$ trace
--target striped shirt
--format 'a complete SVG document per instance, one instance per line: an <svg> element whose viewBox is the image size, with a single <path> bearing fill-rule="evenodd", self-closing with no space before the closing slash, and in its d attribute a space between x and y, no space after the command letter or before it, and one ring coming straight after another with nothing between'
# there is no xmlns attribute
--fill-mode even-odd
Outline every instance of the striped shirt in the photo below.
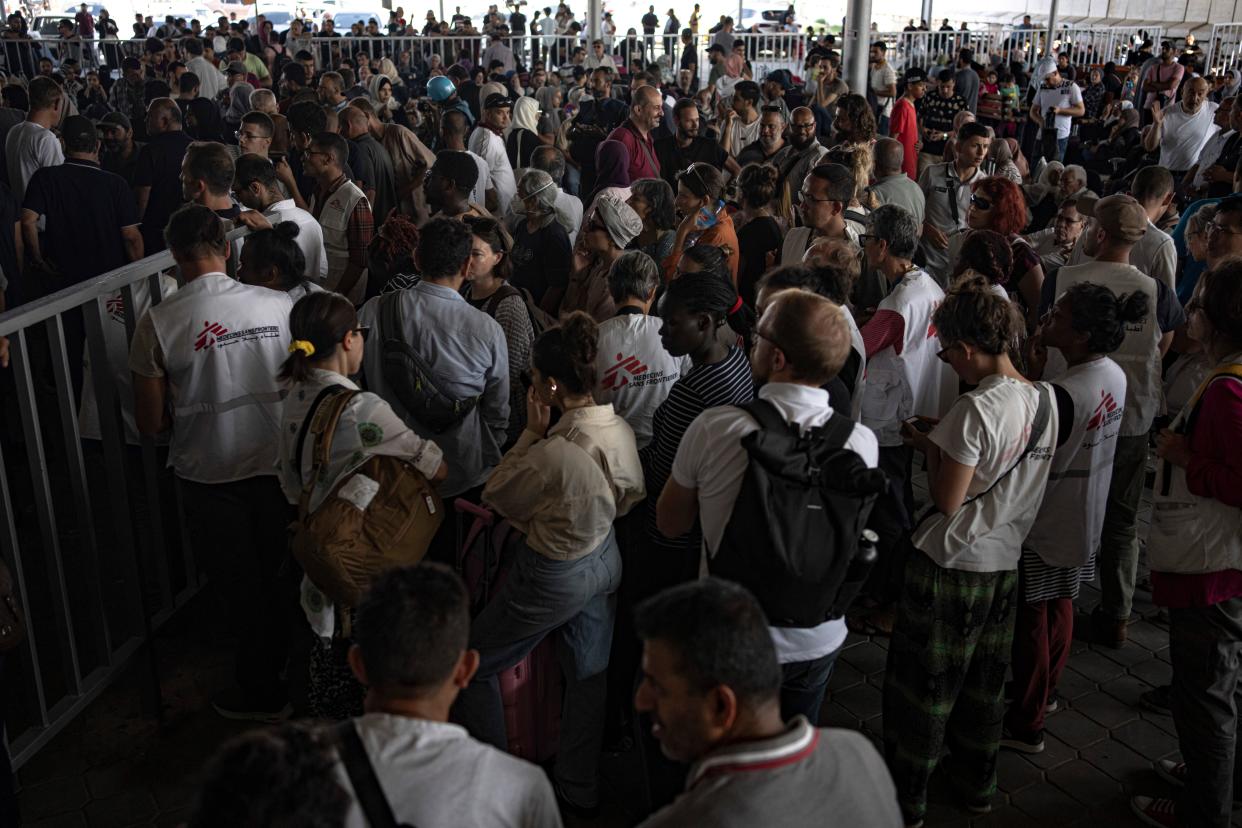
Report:
<svg viewBox="0 0 1242 828"><path fill-rule="evenodd" d="M754 400L754 385L748 360L742 348L734 346L729 351L725 359L717 363L694 366L673 386L667 398L654 412L652 440L640 453L649 496L647 500L648 536L663 545L683 549L698 549L701 545L701 533L697 525L692 531L676 539L663 538L656 526L656 504L669 476L682 438L690 424L707 408L744 403Z"/></svg>

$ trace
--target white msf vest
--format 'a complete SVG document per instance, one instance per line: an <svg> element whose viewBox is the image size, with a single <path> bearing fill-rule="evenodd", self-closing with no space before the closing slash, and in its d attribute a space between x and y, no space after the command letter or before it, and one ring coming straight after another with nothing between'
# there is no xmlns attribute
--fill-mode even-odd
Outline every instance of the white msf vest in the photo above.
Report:
<svg viewBox="0 0 1242 828"><path fill-rule="evenodd" d="M349 261L349 247L347 233L348 224L358 202L366 199L365 193L350 181L346 181L329 196L318 214L318 220L323 232L323 241L328 263L328 277L324 286L329 290L336 290ZM357 306L365 296L367 273L365 269L346 297ZM312 214L318 207L317 203L312 205Z"/></svg>
<svg viewBox="0 0 1242 828"><path fill-rule="evenodd" d="M858 353L860 357L856 374L853 378L853 390L851 400L851 418L856 422L860 422L866 378L866 369L867 363L865 345L858 327L851 311L847 307L842 307L842 312L850 332L851 348Z"/></svg>
<svg viewBox="0 0 1242 828"><path fill-rule="evenodd" d="M1194 574L1202 574L1242 568L1242 509L1208 497L1201 497L1190 492L1187 485L1185 469L1160 460L1152 495L1152 513L1147 549L1151 570L1160 572ZM1172 430L1182 432L1208 386L1214 382L1242 382L1242 351L1225 358L1206 379L1193 399L1169 425Z"/></svg>
<svg viewBox="0 0 1242 828"><path fill-rule="evenodd" d="M1119 348L1110 356L1125 372L1127 380L1125 410L1121 425L1120 437L1146 435L1156 415L1160 413L1163 403L1159 341L1162 335L1157 323L1156 310L1158 295L1156 282L1134 266L1092 262L1076 266L1065 266L1058 271L1055 296L1057 300L1073 285L1084 282L1101 283L1118 296L1140 291L1148 296L1148 313L1141 322L1126 325L1124 338ZM1104 276L1101 268L1109 268Z"/></svg>
<svg viewBox="0 0 1242 828"><path fill-rule="evenodd" d="M124 295L121 290L104 298L105 313L103 333L106 349L103 364L112 375L112 381L118 395L125 441L131 445L138 445L140 441L136 425L131 371L128 364L129 342L126 330ZM79 413L79 428L82 439L102 440L98 404L96 397L89 345L83 359L84 376ZM131 285L134 304L133 317L135 321L141 319L151 305L149 280L143 279ZM160 274L161 297L166 298L177 289L177 281L167 274ZM157 444L165 444L167 439L156 437Z"/></svg>
<svg viewBox="0 0 1242 828"><path fill-rule="evenodd" d="M276 375L288 354L291 301L285 293L242 284L218 272L198 277L149 311L164 357L173 408L174 430L169 462L179 477L202 483L222 483L275 473L283 392Z"/></svg>
<svg viewBox="0 0 1242 828"><path fill-rule="evenodd" d="M1118 435L1122 422L1127 383L1124 371L1112 360L1106 357L1070 368L1051 382L1070 396L1073 406L1073 422L1059 422L1059 433L1069 432L1063 444L1055 449L1049 479L1041 508L1024 544L1051 567L1084 567L1098 550Z"/></svg>
<svg viewBox="0 0 1242 828"><path fill-rule="evenodd" d="M867 365L861 413L862 422L875 432L880 446L901 446L900 426L902 421L916 415L939 417L955 397L956 380L947 366L938 359L939 341L931 321L932 314L945 295L940 287L925 271L915 267L903 277L880 303L877 310L886 310L899 314L904 322L902 352L898 355L891 346L873 355Z"/></svg>

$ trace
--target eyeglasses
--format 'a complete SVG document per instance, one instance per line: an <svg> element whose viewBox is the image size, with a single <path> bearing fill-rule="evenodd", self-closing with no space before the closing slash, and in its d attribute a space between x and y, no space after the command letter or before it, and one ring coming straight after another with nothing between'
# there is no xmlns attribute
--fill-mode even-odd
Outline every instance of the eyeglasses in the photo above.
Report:
<svg viewBox="0 0 1242 828"><path fill-rule="evenodd" d="M880 237L874 234L859 234L858 241L860 245L865 245L873 241L879 241Z"/></svg>
<svg viewBox="0 0 1242 828"><path fill-rule="evenodd" d="M986 198L976 195L971 195L970 204L976 207L980 210L986 211L991 209L993 205L993 202Z"/></svg>
<svg viewBox="0 0 1242 828"><path fill-rule="evenodd" d="M937 358L941 361L947 364L949 361L947 354L954 349L959 347L959 343L953 343L937 351Z"/></svg>
<svg viewBox="0 0 1242 828"><path fill-rule="evenodd" d="M1085 222L1084 218L1073 219L1063 216L1058 216L1055 220L1055 224L1079 224Z"/></svg>
<svg viewBox="0 0 1242 828"><path fill-rule="evenodd" d="M800 198L804 201L824 203L828 203L834 201L833 199L825 197L825 198L816 197L811 195L807 190L803 189L799 191Z"/></svg>
<svg viewBox="0 0 1242 828"><path fill-rule="evenodd" d="M235 132L235 137L239 142L243 140L258 140L267 137L239 130Z"/></svg>
<svg viewBox="0 0 1242 828"><path fill-rule="evenodd" d="M370 326L359 326L351 330L351 333L356 333L360 335L365 343L368 339L371 328Z"/></svg>
<svg viewBox="0 0 1242 828"><path fill-rule="evenodd" d="M774 347L782 351L786 350L774 339L757 328L753 332L754 340L751 347L757 347L759 339L766 340Z"/></svg>
<svg viewBox="0 0 1242 828"><path fill-rule="evenodd" d="M1236 235L1242 233L1241 231L1230 228L1220 224L1215 219L1206 223L1205 232L1209 234L1214 233L1221 233L1229 235Z"/></svg>

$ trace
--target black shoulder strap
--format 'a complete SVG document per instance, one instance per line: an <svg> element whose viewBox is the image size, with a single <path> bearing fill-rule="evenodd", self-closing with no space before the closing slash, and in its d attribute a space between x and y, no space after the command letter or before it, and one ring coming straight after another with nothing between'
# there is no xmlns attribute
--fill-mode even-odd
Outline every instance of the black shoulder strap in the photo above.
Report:
<svg viewBox="0 0 1242 828"><path fill-rule="evenodd" d="M984 491L964 501L963 505L982 498L990 492L1022 463L1038 444L1044 433L1051 417L1052 406L1046 385L1038 388L1039 399L1029 438L1024 450L1011 467L1000 476Z"/></svg>
<svg viewBox="0 0 1242 828"><path fill-rule="evenodd" d="M506 282L499 287L487 301L483 309L488 315L494 318L499 305L504 299L514 295L521 296L521 293L514 287Z"/></svg>
<svg viewBox="0 0 1242 828"><path fill-rule="evenodd" d="M383 791L366 751L352 720L347 720L338 724L334 729L340 756L360 807L371 828L412 828L412 826L398 824L389 802Z"/></svg>
<svg viewBox="0 0 1242 828"><path fill-rule="evenodd" d="M790 431L790 425L775 406L767 400L757 398L751 401L737 406L751 415L758 423L761 429L768 431Z"/></svg>
<svg viewBox="0 0 1242 828"><path fill-rule="evenodd" d="M764 431L775 431L794 432L795 437L800 430L796 425L788 422L776 406L769 401L761 398L757 398L752 401L736 406L750 414ZM816 437L827 441L832 449L843 448L853 431L854 422L845 417L833 414L826 422L811 430Z"/></svg>
<svg viewBox="0 0 1242 828"><path fill-rule="evenodd" d="M379 299L378 312L379 329L378 333L380 341L392 337L398 337L401 331L400 316L400 291L394 291L387 294L382 294Z"/></svg>

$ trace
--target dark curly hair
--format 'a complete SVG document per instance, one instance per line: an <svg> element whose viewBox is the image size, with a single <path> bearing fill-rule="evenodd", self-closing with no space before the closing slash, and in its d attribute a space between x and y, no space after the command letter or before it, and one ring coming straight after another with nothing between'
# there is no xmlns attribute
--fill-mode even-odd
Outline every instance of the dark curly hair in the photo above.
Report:
<svg viewBox="0 0 1242 828"><path fill-rule="evenodd" d="M776 167L771 164L761 163L751 163L743 167L738 176L737 185L743 202L753 207L761 207L767 205L773 198L776 192L779 180L779 172Z"/></svg>
<svg viewBox="0 0 1242 828"><path fill-rule="evenodd" d="M1149 305L1148 296L1140 292L1118 295L1105 286L1088 282L1073 285L1064 293L1057 303L1068 303L1070 308L1070 326L1076 332L1088 334L1087 348L1090 353L1106 354L1115 351L1124 340L1126 324L1139 322L1147 316Z"/></svg>
<svg viewBox="0 0 1242 828"><path fill-rule="evenodd" d="M838 127L840 140L855 143L869 143L876 138L877 127L874 114L865 97L858 94L847 94L840 97L837 110L838 124L843 115L846 121L846 127L843 131Z"/></svg>
<svg viewBox="0 0 1242 828"><path fill-rule="evenodd" d="M205 769L204 780L187 821L188 828L272 828L340 828L354 799L337 781L334 770L338 761L329 731L312 729L304 725L286 723L275 728L252 730L228 741L217 750Z"/></svg>
<svg viewBox="0 0 1242 828"><path fill-rule="evenodd" d="M531 362L544 378L554 377L576 395L589 393L596 384L596 373L595 361L597 353L598 328L591 316L579 311L570 314L557 326L544 331L533 343Z"/></svg>
<svg viewBox="0 0 1242 828"><path fill-rule="evenodd" d="M1013 253L1008 239L997 232L990 230L977 230L969 233L963 244L952 276L957 277L968 269L975 271L986 278L990 284L1003 286L1007 284L1013 267Z"/></svg>
<svg viewBox="0 0 1242 828"><path fill-rule="evenodd" d="M1007 237L1020 232L1026 226L1026 202L1021 188L1010 180L996 176L991 176L981 180L975 184L973 192L986 198L992 202L989 218L989 229Z"/></svg>
<svg viewBox="0 0 1242 828"><path fill-rule="evenodd" d="M942 346L960 342L967 343L990 355L1016 352L1020 338L1025 334L1025 322L1014 304L1010 301L984 289L975 282L948 293L932 315Z"/></svg>

